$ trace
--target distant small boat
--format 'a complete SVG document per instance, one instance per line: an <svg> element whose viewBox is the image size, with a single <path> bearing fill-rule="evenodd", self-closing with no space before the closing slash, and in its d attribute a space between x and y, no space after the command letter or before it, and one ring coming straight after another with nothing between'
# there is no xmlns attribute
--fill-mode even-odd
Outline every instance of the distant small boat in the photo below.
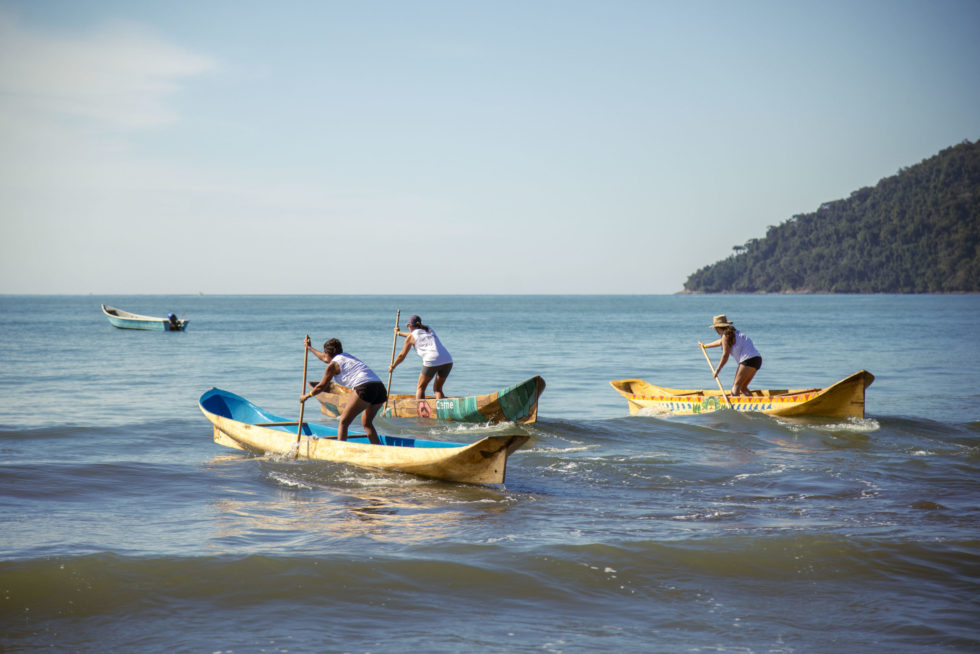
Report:
<svg viewBox="0 0 980 654"><path fill-rule="evenodd" d="M133 329L163 331L180 331L184 330L189 320L178 319L173 314L167 318L152 317L132 313L103 304L101 304L102 310L112 325L121 329Z"/></svg>
<svg viewBox="0 0 980 654"><path fill-rule="evenodd" d="M336 440L336 427L304 422L301 435L297 438L299 423L266 412L242 397L221 389L213 388L203 394L199 401L201 411L213 425L213 439L217 444L258 454L272 453L292 456L297 451L299 458L344 463L364 467L395 471L454 482L497 484L504 483L508 456L526 443L529 437L515 434L489 436L470 444L380 435L381 445L371 444L363 433L350 433L346 441Z"/></svg>
<svg viewBox="0 0 980 654"><path fill-rule="evenodd" d="M438 399L427 397L425 401L429 411L429 418L440 420L482 423L514 422L519 424L536 422L538 400L545 387L545 381L539 375L522 382L489 394ZM329 389L314 396L321 404L321 412L330 416L338 416L354 394L350 388L331 382ZM379 413L381 417L419 417L418 401L414 394L393 394Z"/></svg>
<svg viewBox="0 0 980 654"><path fill-rule="evenodd" d="M728 396L734 410L745 412L756 412L783 417L815 416L864 418L865 409L865 390L874 380L874 376L864 369L828 387L779 390L753 390L749 396ZM624 379L610 382L614 389L626 397L631 415L645 409L678 415L701 414L728 407L720 390L683 390L660 387L639 379Z"/></svg>

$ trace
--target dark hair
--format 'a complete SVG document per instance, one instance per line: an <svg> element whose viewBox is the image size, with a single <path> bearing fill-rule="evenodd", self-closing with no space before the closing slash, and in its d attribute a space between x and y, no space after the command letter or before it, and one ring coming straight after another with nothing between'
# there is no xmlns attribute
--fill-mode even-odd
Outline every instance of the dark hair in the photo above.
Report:
<svg viewBox="0 0 980 654"><path fill-rule="evenodd" d="M332 357L343 352L342 344L338 339L333 338L326 341L323 347L323 351L328 354Z"/></svg>
<svg viewBox="0 0 980 654"><path fill-rule="evenodd" d="M735 333L736 331L733 325L729 325L722 328L722 337L728 345L730 347L734 345L735 341Z"/></svg>
<svg viewBox="0 0 980 654"><path fill-rule="evenodd" d="M418 328L422 329L427 332L431 331L429 326L422 323L419 316L413 316L414 322L410 318L409 327L412 328Z"/></svg>

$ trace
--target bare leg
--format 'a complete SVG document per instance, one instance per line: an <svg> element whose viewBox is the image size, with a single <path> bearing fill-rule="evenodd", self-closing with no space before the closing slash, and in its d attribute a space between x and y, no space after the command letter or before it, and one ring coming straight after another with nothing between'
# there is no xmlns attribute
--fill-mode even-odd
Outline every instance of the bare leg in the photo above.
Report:
<svg viewBox="0 0 980 654"><path fill-rule="evenodd" d="M420 374L417 384L417 391L416 395L417 399L424 399L427 387L432 378L433 377L428 377L423 374Z"/></svg>
<svg viewBox="0 0 980 654"><path fill-rule="evenodd" d="M743 365L738 365L732 390L732 395L748 395L751 393L747 387L755 375L758 369Z"/></svg>
<svg viewBox="0 0 980 654"><path fill-rule="evenodd" d="M443 391L443 386L448 376L449 375L437 374L434 381L433 387L434 394L437 399L441 399L445 398Z"/></svg>
<svg viewBox="0 0 980 654"><path fill-rule="evenodd" d="M430 418L431 416L431 412L427 404L424 400L427 386L429 382L432 378L424 375L425 374L420 374L417 385L417 391L416 395L417 401L417 407L419 415L423 417Z"/></svg>
<svg viewBox="0 0 980 654"><path fill-rule="evenodd" d="M340 415L338 421L337 435L339 440L346 441L347 437L348 429L357 415L369 407L368 403L355 394L348 402L342 413ZM374 416L370 416L372 421ZM376 407L375 412L378 412Z"/></svg>
<svg viewBox="0 0 980 654"><path fill-rule="evenodd" d="M374 404L367 407L362 414L362 425L371 444L381 445L381 441L373 424L373 419L382 406L384 404Z"/></svg>

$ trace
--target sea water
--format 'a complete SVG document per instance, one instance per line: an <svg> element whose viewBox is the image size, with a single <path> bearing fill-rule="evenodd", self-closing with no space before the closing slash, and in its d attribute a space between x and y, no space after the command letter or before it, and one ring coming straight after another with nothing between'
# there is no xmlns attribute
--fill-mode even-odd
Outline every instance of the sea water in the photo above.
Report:
<svg viewBox="0 0 980 654"><path fill-rule="evenodd" d="M0 297L0 650L187 652L830 652L977 652L980 648L980 380L977 374L980 296L4 296ZM540 374L546 381L537 423L527 426L454 424L410 419L377 420L380 431L471 443L489 433L528 433L530 442L510 458L505 485L454 484L334 464L247 455L215 444L197 399L213 385L234 392L281 416L298 416L306 333L317 346L333 336L386 380L398 309L403 323L414 312L435 329L456 360L445 389L452 394L483 394ZM724 411L699 416L631 415L609 380L636 377L674 388L717 388L697 343L714 339L711 317L723 312L752 338L765 359L753 388L825 386L863 368L873 373L865 418L795 422ZM172 311L191 321L185 333L115 330L98 309L103 302L131 312L162 316ZM392 392L412 392L420 363L413 353L393 374ZM323 363L309 357L309 380L322 376ZM308 403L305 419L329 420ZM730 363L720 376L729 386L734 369Z"/></svg>

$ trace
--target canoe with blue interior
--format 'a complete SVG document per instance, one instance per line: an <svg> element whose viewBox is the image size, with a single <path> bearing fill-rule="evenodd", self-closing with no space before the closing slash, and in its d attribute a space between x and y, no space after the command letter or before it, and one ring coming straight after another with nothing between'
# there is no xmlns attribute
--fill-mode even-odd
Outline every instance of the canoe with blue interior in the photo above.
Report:
<svg viewBox="0 0 980 654"><path fill-rule="evenodd" d="M189 320L179 319L172 313L166 318L154 317L131 313L102 303L102 310L112 325L121 329L132 329L162 331L183 331Z"/></svg>
<svg viewBox="0 0 980 654"><path fill-rule="evenodd" d="M516 434L489 436L470 444L380 435L381 445L371 444L363 433L349 433L346 441L337 440L336 426L304 422L298 438L299 422L268 413L239 395L214 387L204 393L199 400L200 409L213 426L213 439L218 444L256 454L278 454L400 472L454 482L497 484L504 483L508 456L526 443L529 436Z"/></svg>

